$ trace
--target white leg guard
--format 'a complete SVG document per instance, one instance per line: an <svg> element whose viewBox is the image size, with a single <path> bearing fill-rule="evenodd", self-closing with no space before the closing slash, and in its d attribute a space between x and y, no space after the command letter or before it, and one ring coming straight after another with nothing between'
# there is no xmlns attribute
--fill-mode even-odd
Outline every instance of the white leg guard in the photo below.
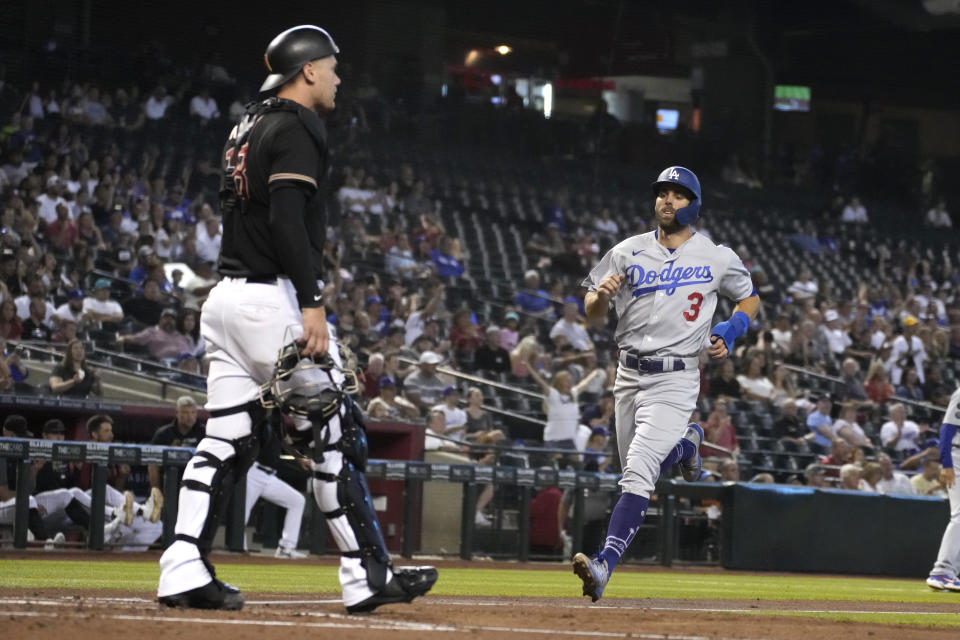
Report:
<svg viewBox="0 0 960 640"><path fill-rule="evenodd" d="M206 533L212 541L213 531L205 531L211 512L211 493L217 491L223 480L223 474L229 467L227 463L235 454L234 446L229 442L207 437L198 444L195 454L186 467L179 495L179 508L175 531L177 538L163 554L160 560L161 573L158 591L159 597L182 593L209 584L213 578L207 567L198 544Z"/></svg>

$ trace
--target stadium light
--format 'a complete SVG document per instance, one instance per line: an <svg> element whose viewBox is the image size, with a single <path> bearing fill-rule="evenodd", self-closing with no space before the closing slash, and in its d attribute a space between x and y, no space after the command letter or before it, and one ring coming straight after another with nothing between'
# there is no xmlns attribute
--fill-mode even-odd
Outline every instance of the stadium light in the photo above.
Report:
<svg viewBox="0 0 960 640"><path fill-rule="evenodd" d="M510 46L503 44L505 45L499 45L494 49L501 55L506 55L512 52L512 48Z"/></svg>

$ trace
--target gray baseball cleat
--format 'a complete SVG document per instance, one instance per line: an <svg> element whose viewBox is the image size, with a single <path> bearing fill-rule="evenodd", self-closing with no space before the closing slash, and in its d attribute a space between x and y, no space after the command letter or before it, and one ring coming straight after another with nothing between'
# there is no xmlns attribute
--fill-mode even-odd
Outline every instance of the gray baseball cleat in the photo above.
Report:
<svg viewBox="0 0 960 640"><path fill-rule="evenodd" d="M681 471L684 480L688 482L693 482L699 480L702 472L702 459L700 455L699 449L703 439L703 430L697 423L690 423L686 431L683 436L683 438L693 443L696 449L694 455L680 463Z"/></svg>

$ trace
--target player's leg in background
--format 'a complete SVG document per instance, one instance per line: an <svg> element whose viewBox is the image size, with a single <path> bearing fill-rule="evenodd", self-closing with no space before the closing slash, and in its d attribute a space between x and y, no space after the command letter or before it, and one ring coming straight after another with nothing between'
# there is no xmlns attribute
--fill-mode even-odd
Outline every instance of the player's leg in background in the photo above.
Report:
<svg viewBox="0 0 960 640"><path fill-rule="evenodd" d="M262 494L263 499L286 509L281 538L279 542L279 548L287 552L296 551L305 503L305 497L299 492L281 479L275 474L265 474L267 477Z"/></svg>
<svg viewBox="0 0 960 640"><path fill-rule="evenodd" d="M41 492L35 495L36 501L44 515L44 523L47 530L51 532L58 531L77 525L89 531L90 520L88 512L77 497L84 498L86 497L80 489L56 489L48 491Z"/></svg>
<svg viewBox="0 0 960 640"><path fill-rule="evenodd" d="M244 522L245 528L249 521L252 510L257 501L261 496L265 487L269 480L270 475L263 471L255 464L248 471L246 476L245 495L245 509ZM246 537L244 534L244 551L248 548Z"/></svg>
<svg viewBox="0 0 960 640"><path fill-rule="evenodd" d="M950 489L948 494L950 506L951 516L943 535L936 562L930 575L945 575L956 578L960 575L960 481L956 481Z"/></svg>
<svg viewBox="0 0 960 640"><path fill-rule="evenodd" d="M43 519L39 510L39 506L34 496L29 496L28 511L28 530L36 540L46 540L48 536L47 530L43 523ZM11 498L0 503L0 525L6 525L11 526L15 523L16 503L16 498Z"/></svg>

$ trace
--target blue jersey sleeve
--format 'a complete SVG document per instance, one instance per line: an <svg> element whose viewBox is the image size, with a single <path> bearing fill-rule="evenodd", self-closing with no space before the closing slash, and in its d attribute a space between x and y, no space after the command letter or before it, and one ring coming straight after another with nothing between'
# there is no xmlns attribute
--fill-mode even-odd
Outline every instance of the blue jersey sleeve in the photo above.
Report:
<svg viewBox="0 0 960 640"><path fill-rule="evenodd" d="M940 460L943 468L953 468L952 452L953 440L956 436L958 427L952 424L943 423L940 430L939 446L940 456Z"/></svg>

